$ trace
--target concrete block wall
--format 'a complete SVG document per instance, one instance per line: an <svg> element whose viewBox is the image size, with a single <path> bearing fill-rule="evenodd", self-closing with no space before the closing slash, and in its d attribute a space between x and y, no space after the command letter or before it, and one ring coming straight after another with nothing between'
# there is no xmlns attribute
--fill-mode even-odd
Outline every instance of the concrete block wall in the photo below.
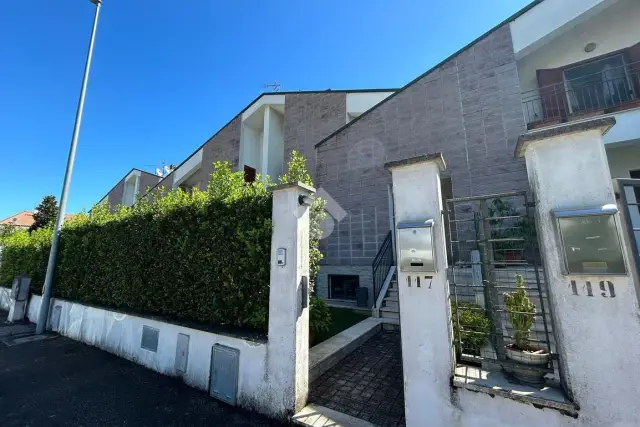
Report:
<svg viewBox="0 0 640 427"><path fill-rule="evenodd" d="M285 166L290 156L291 151L296 150L307 159L307 166L313 179L315 174L315 150L314 145L334 131L346 124L346 92L323 92L321 93L287 94L285 98L284 133L285 159Z"/></svg>
<svg viewBox="0 0 640 427"><path fill-rule="evenodd" d="M528 189L525 162L512 158L518 136L526 130L522 109L518 75L509 26L498 29L463 52L417 80L320 145L316 153L316 183L325 190L347 211L361 210L360 215L350 215L337 225L333 233L321 243L325 254L324 265L369 265L389 228L387 186L392 180L382 165L386 162L440 151L447 164L454 197L459 197Z"/></svg>

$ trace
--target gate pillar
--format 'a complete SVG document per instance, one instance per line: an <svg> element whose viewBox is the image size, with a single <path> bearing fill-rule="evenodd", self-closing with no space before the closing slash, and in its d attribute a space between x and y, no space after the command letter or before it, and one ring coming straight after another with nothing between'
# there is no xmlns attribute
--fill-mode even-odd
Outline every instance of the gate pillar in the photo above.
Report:
<svg viewBox="0 0 640 427"><path fill-rule="evenodd" d="M637 402L640 398L640 313L622 238L619 214L615 213L616 202L602 136L615 124L615 118L611 117L566 125L522 135L516 148L516 157L525 157L529 181L534 196L541 252L543 257L550 304L554 315L554 327L565 386L581 409L579 417L590 425L630 426L637 422L640 412Z"/></svg>
<svg viewBox="0 0 640 427"><path fill-rule="evenodd" d="M413 222L420 224L433 219L431 227L435 267L425 267L433 272L419 271L421 267L411 266L422 262L417 258L411 262L402 258L409 252L401 234L406 231L413 234L412 229L399 229L396 241L396 252L401 329L406 423L408 427L428 425L450 425L451 417L450 385L453 360L450 332L446 249L440 179L440 171L446 167L440 153L385 164L392 176L396 226ZM416 228L416 235L421 232ZM402 267L408 261L408 266Z"/></svg>

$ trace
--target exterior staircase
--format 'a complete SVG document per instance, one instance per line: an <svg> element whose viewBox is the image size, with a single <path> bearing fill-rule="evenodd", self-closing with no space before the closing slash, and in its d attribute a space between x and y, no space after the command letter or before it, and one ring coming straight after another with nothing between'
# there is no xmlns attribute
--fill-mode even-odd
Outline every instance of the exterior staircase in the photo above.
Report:
<svg viewBox="0 0 640 427"><path fill-rule="evenodd" d="M380 318L384 319L384 323L399 325L400 323L400 314L398 294L398 287L396 274L394 273L381 305L378 309Z"/></svg>

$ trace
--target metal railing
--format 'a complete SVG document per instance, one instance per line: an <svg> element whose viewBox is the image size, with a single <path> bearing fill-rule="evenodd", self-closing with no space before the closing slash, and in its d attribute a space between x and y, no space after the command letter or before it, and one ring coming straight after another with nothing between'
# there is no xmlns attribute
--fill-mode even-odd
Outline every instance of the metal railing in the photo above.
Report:
<svg viewBox="0 0 640 427"><path fill-rule="evenodd" d="M562 122L588 115L610 113L627 108L640 107L640 62L635 62L605 73L598 73L568 80L522 93L522 100L525 117L529 129Z"/></svg>
<svg viewBox="0 0 640 427"><path fill-rule="evenodd" d="M376 302L387 275L389 272L390 267L394 265L393 247L392 240L392 231L389 231L378 251L372 263L373 275L374 307L376 306Z"/></svg>
<svg viewBox="0 0 640 427"><path fill-rule="evenodd" d="M454 347L458 364L476 365L488 370L503 370L519 379L534 379L541 382L544 376L555 374L555 349L546 289L538 263L535 221L525 192L516 192L446 200L449 219L447 226L449 249L453 262L448 271L450 290L451 320L454 333Z"/></svg>
<svg viewBox="0 0 640 427"><path fill-rule="evenodd" d="M635 267L640 275L640 179L617 179L620 192L620 200L622 207L625 211L623 216L624 220L624 226L627 233L633 254Z"/></svg>

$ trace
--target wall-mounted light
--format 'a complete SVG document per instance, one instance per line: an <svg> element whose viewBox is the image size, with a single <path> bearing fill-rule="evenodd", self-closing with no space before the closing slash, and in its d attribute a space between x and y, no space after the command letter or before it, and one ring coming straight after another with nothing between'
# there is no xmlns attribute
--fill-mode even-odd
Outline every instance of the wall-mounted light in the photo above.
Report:
<svg viewBox="0 0 640 427"><path fill-rule="evenodd" d="M596 46L597 46L595 42L591 42L587 44L584 49L585 52L589 53L593 52L596 48Z"/></svg>

